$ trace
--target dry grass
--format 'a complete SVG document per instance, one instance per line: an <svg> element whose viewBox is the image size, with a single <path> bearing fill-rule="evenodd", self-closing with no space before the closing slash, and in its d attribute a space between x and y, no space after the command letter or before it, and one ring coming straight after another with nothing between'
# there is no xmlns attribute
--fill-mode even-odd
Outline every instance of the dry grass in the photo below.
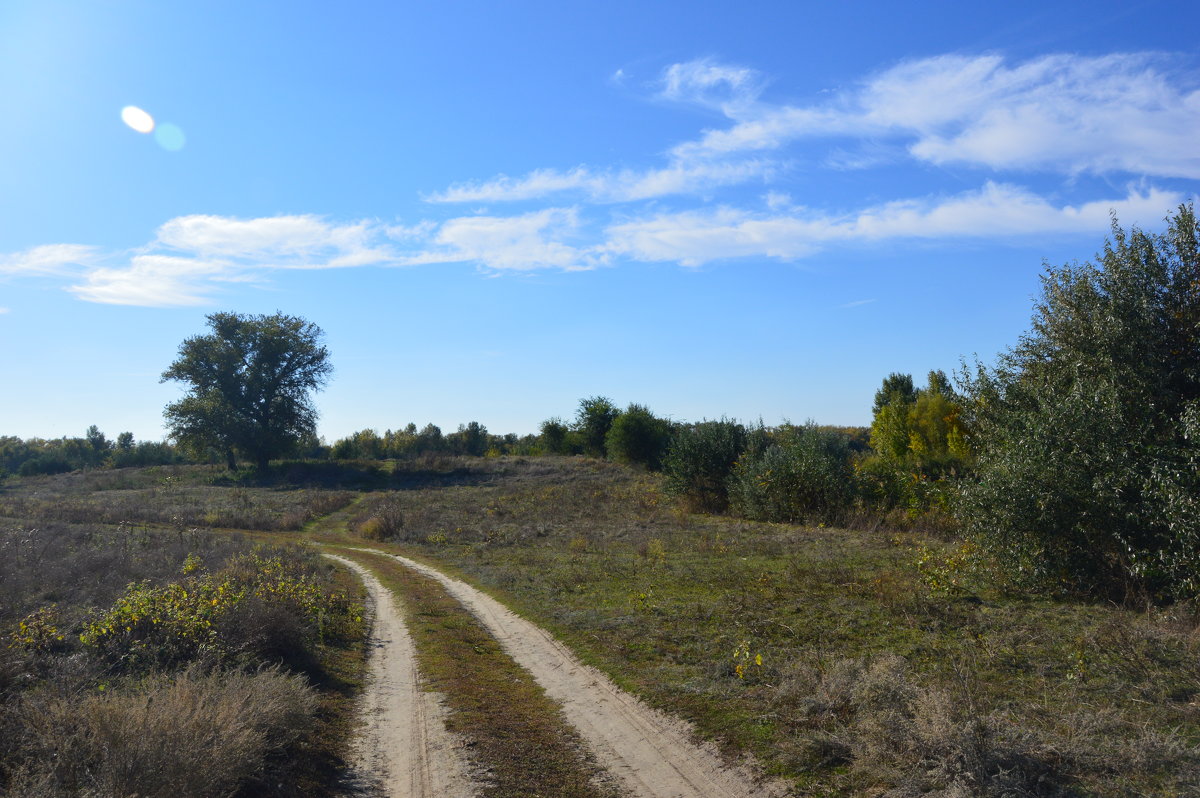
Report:
<svg viewBox="0 0 1200 798"><path fill-rule="evenodd" d="M0 519L0 794L41 796L218 795L329 795L335 789L352 729L349 719L363 660L362 624L347 616L362 589L307 549L277 546L257 550L265 558L279 557L290 577L349 598L315 618L278 602L246 598L216 623L217 646L198 651L192 664L177 662L183 673L149 673L122 658L120 669L79 637L89 623L110 610L135 582L157 587L250 566L256 543L245 535L123 525L72 524L35 518L22 522ZM198 670L195 661L213 662L216 648L236 653L223 661L241 670ZM264 663L286 661L294 674L278 669L259 670Z"/></svg>
<svg viewBox="0 0 1200 798"><path fill-rule="evenodd" d="M355 495L343 490L268 488L210 484L221 477L209 467L174 467L170 469L125 469L113 472L79 472L51 477L9 481L0 491L0 517L47 522L160 526L179 529L210 528L274 531L298 530L310 521L347 505ZM152 479L145 472L154 472Z"/></svg>
<svg viewBox="0 0 1200 798"><path fill-rule="evenodd" d="M156 676L128 689L63 693L48 689L21 698L9 713L22 730L19 747L10 759L9 793L24 796L76 796L160 798L226 796L251 784L265 784L274 763L270 759L300 737L313 720L318 698L301 677L270 669L254 673L202 673L192 669L173 676Z"/></svg>

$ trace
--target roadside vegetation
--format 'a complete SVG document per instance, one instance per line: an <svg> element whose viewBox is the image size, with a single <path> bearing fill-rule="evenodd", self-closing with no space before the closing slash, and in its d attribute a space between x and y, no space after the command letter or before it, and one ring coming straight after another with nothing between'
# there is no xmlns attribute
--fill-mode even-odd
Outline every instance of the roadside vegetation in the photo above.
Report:
<svg viewBox="0 0 1200 798"><path fill-rule="evenodd" d="M349 700L357 681L363 630L359 586L300 548L262 545L242 536L124 524L67 523L35 516L0 521L0 793L25 796L195 796L325 794L339 779L349 725Z"/></svg>

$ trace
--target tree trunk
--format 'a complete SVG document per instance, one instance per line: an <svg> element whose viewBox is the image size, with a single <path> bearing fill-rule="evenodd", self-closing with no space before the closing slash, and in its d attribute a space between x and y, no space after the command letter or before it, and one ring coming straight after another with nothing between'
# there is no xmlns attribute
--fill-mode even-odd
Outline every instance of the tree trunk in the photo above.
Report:
<svg viewBox="0 0 1200 798"><path fill-rule="evenodd" d="M237 463L234 452L232 448L226 448L226 454L227 466L230 471L236 471L237 467Z"/></svg>

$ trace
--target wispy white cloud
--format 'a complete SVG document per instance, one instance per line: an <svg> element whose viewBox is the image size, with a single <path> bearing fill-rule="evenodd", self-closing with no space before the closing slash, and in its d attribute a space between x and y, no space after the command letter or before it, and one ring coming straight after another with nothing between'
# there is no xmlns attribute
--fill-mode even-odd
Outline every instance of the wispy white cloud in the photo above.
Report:
<svg viewBox="0 0 1200 798"><path fill-rule="evenodd" d="M96 303L156 307L189 306L206 304L211 301L215 284L230 278L235 279L235 269L227 262L161 255L139 255L132 258L128 266L112 268L99 268L89 272L81 283L71 286L67 289L83 300Z"/></svg>
<svg viewBox="0 0 1200 798"><path fill-rule="evenodd" d="M246 218L212 215L185 215L164 222L144 246L118 253L76 244L51 244L0 256L0 277L36 275L64 278L80 300L112 304L166 306L208 304L234 283L262 282L280 270L471 263L491 273L593 269L619 260L673 262L690 267L720 260L743 258L799 259L836 245L910 239L974 239L1103 232L1113 211L1123 223L1157 223L1183 194L1149 185L1147 176L1200 177L1200 93L1196 79L1174 73L1166 56L1118 54L1102 57L1055 55L1012 64L1000 56L950 55L903 62L810 106L775 104L763 100L766 78L754 69L705 59L671 65L662 71L655 92L657 100L697 105L722 113L729 123L667 150L660 165L642 169L581 166L461 183L424 198L435 205L536 200L567 195L576 207L543 207L512 215L480 213L400 224L375 220L337 221L309 214ZM819 168L864 169L905 158L938 164L964 164L995 170L1040 170L1066 174L1133 172L1143 179L1122 196L1070 204L999 179L965 193L897 199L839 212L807 205L800 191L813 192L812 183L784 179ZM833 138L828 155L794 161L784 148L799 138ZM762 183L732 203L722 188Z"/></svg>
<svg viewBox="0 0 1200 798"><path fill-rule="evenodd" d="M387 263L395 258L391 250L373 244L378 238L377 225L364 221L347 224L331 224L314 215L291 215L245 219L208 215L191 215L171 219L157 230L156 245L202 258L223 258L251 262L255 265L282 268L329 268Z"/></svg>
<svg viewBox="0 0 1200 798"><path fill-rule="evenodd" d="M970 56L948 55L905 62L866 79L856 88L838 93L830 101L812 106L776 105L757 101L721 105L733 124L730 128L706 131L699 139L676 146L671 154L684 161L779 148L801 137L897 138L906 141L907 152L917 159L938 164L965 164L998 169L1044 170L1065 173L1126 173L1170 177L1200 178L1200 147L1193 132L1200 127L1200 94L1195 77L1172 70L1170 60L1153 54L1116 54L1104 56L1051 55L1011 65L998 55ZM875 165L879 152L863 160L863 165Z"/></svg>
<svg viewBox="0 0 1200 798"><path fill-rule="evenodd" d="M1041 234L1087 233L1105 230L1111 211L1127 223L1153 221L1184 198L1178 193L1156 189L1132 190L1122 199L1099 200L1075 206L1057 205L1020 187L989 182L982 189L948 198L899 200L839 216L800 208L785 214L764 214L733 208L661 214L614 224L607 229L607 251L642 261L674 261L686 266L697 266L711 261L744 257L801 258L835 242L864 242L909 238L1001 238Z"/></svg>
<svg viewBox="0 0 1200 798"><path fill-rule="evenodd" d="M441 225L431 239L431 246L405 259L408 264L429 263L474 262L486 269L498 271L528 271L544 269L558 269L570 271L591 269L603 264L605 258L589 247L581 247L571 242L578 237L579 223L578 213L575 209L552 208L510 217L474 216L451 219Z"/></svg>
<svg viewBox="0 0 1200 798"><path fill-rule="evenodd" d="M312 214L244 219L210 215L191 215L170 219L157 230L153 241L121 264L91 267L69 290L83 300L99 303L163 307L195 305L209 303L224 283L261 281L265 272L282 269L323 269L394 264L399 260L381 225L366 221L334 225Z"/></svg>
<svg viewBox="0 0 1200 798"><path fill-rule="evenodd" d="M10 312L10 309L6 307L0 307L0 315L6 314Z"/></svg>
<svg viewBox="0 0 1200 798"><path fill-rule="evenodd" d="M59 275L77 270L96 262L99 256L99 249L91 246L71 244L51 244L33 247L20 252L0 256L0 275L24 276L41 275Z"/></svg>
<svg viewBox="0 0 1200 798"><path fill-rule="evenodd" d="M661 80L660 96L668 100L690 102L722 109L731 114L753 102L759 96L764 83L761 73L749 67L721 63L710 57L671 65L664 70Z"/></svg>
<svg viewBox="0 0 1200 798"><path fill-rule="evenodd" d="M876 302L878 298L865 299L857 300L845 303L838 306L839 309L848 309L858 307Z"/></svg>
<svg viewBox="0 0 1200 798"><path fill-rule="evenodd" d="M537 170L517 179L502 174L487 181L454 185L444 191L429 195L424 199L436 203L492 202L536 199L562 192L577 192L592 200L602 202L629 202L676 194L693 193L721 186L734 185L757 179L767 180L780 168L775 162L761 159L746 159L726 162L712 162L688 164L674 163L666 167L646 170L624 170L609 172L596 172L583 166L565 172L552 169Z"/></svg>
<svg viewBox="0 0 1200 798"><path fill-rule="evenodd" d="M819 164L832 169L867 169L905 158L938 164L962 164L991 169L1200 178L1200 147L1193 132L1200 128L1200 94L1196 79L1174 73L1166 57L1147 54L1120 54L1098 57L1054 55L1010 65L999 55L947 55L900 63L814 105L775 104L761 100L764 78L755 69L704 59L670 65L660 76L658 97L719 110L732 123L669 148L664 166L641 169L605 169L582 165L569 169L543 168L515 177L502 174L486 180L463 182L424 197L430 203L528 201L568 192L594 202L621 203L704 192L757 180L769 182L786 171L786 147L799 139L821 137L837 141Z"/></svg>

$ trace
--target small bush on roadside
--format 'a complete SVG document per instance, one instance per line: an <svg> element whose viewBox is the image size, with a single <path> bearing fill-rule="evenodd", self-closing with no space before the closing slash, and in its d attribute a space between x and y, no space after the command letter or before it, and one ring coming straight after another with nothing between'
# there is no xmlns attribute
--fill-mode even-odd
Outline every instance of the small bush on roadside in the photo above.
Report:
<svg viewBox="0 0 1200 798"><path fill-rule="evenodd" d="M345 596L325 592L309 572L280 557L252 553L235 558L217 574L197 574L180 581L156 587L144 582L131 584L110 609L98 614L85 625L80 641L115 666L134 672L197 660L216 662L266 662L303 660L308 648L328 634L337 634L361 614Z"/></svg>
<svg viewBox="0 0 1200 798"><path fill-rule="evenodd" d="M405 525L405 517L401 503L393 497L389 496L380 500L373 502L368 516L355 524L353 528L355 533L367 540L378 541L393 539L400 537L404 531Z"/></svg>

